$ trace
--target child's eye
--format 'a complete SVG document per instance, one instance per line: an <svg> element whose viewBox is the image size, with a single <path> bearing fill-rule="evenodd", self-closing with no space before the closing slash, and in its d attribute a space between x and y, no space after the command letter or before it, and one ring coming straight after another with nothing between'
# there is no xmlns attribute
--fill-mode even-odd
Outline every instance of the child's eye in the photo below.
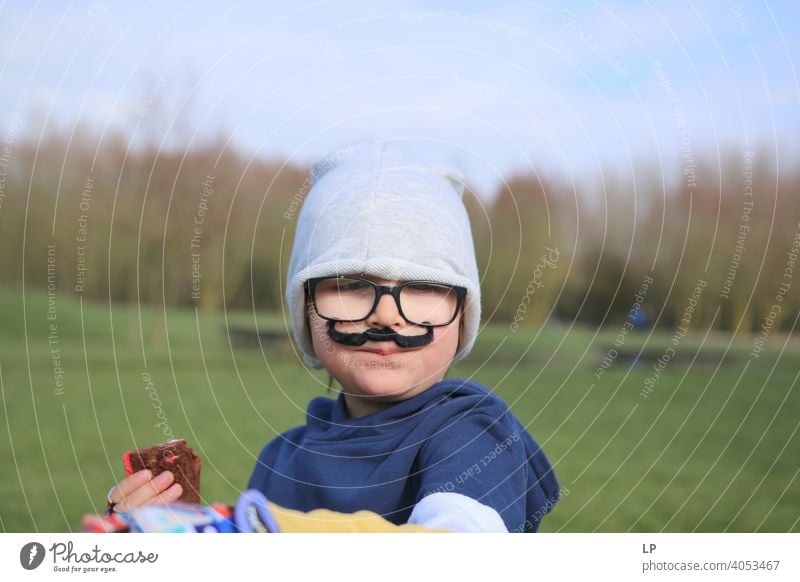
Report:
<svg viewBox="0 0 800 582"><path fill-rule="evenodd" d="M408 289L415 292L426 293L441 293L446 292L446 288L442 287L443 286L421 283L415 283L407 286Z"/></svg>
<svg viewBox="0 0 800 582"><path fill-rule="evenodd" d="M337 289L340 291L358 291L363 290L369 287L367 283L359 281L351 281L347 282L342 282L338 284Z"/></svg>

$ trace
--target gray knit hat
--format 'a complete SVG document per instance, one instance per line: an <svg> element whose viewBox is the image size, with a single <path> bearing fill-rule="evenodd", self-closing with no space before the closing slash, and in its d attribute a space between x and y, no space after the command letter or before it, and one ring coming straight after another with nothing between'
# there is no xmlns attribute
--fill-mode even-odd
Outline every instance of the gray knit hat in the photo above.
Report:
<svg viewBox="0 0 800 582"><path fill-rule="evenodd" d="M394 142L370 141L341 149L314 163L311 172L311 188L300 212L287 277L286 295L294 338L303 352L305 364L315 368L322 367L314 351L306 320L304 284L309 278L347 274L364 274L386 279L407 280L426 280L466 287L467 293L463 316L463 327L455 362L466 356L474 345L480 322L480 286L470 225L463 201L463 178L458 171L416 161Z"/></svg>

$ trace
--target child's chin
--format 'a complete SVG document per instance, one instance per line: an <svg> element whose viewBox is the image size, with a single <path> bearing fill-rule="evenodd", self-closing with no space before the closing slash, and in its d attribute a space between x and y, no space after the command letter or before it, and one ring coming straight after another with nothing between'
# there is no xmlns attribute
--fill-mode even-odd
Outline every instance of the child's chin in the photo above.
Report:
<svg viewBox="0 0 800 582"><path fill-rule="evenodd" d="M369 369L359 370L357 375L359 390L364 396L398 397L402 398L403 393L407 391L412 383L407 370L402 368L388 368L373 370Z"/></svg>

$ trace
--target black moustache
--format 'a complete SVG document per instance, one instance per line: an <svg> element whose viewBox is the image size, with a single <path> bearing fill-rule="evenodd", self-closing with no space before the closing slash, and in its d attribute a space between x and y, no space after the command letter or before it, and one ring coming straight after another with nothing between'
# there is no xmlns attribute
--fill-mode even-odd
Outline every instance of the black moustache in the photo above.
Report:
<svg viewBox="0 0 800 582"><path fill-rule="evenodd" d="M335 328L336 321L328 321L327 325L329 337L334 341L341 344L351 346L362 346L367 340L376 341L393 341L399 346L405 348L421 347L430 343L434 337L433 327L427 327L427 332L421 335L409 336L401 335L389 327L377 328L371 328L363 332L351 333L338 332Z"/></svg>

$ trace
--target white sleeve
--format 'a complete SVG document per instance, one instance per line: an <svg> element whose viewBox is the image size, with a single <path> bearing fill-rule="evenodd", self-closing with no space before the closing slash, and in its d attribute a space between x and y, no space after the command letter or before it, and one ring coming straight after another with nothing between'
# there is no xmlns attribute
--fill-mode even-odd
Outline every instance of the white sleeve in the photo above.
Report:
<svg viewBox="0 0 800 582"><path fill-rule="evenodd" d="M437 492L426 496L416 504L407 522L432 528L447 529L454 532L463 533L507 533L508 531L501 517L497 511L490 507L462 494L451 492Z"/></svg>

